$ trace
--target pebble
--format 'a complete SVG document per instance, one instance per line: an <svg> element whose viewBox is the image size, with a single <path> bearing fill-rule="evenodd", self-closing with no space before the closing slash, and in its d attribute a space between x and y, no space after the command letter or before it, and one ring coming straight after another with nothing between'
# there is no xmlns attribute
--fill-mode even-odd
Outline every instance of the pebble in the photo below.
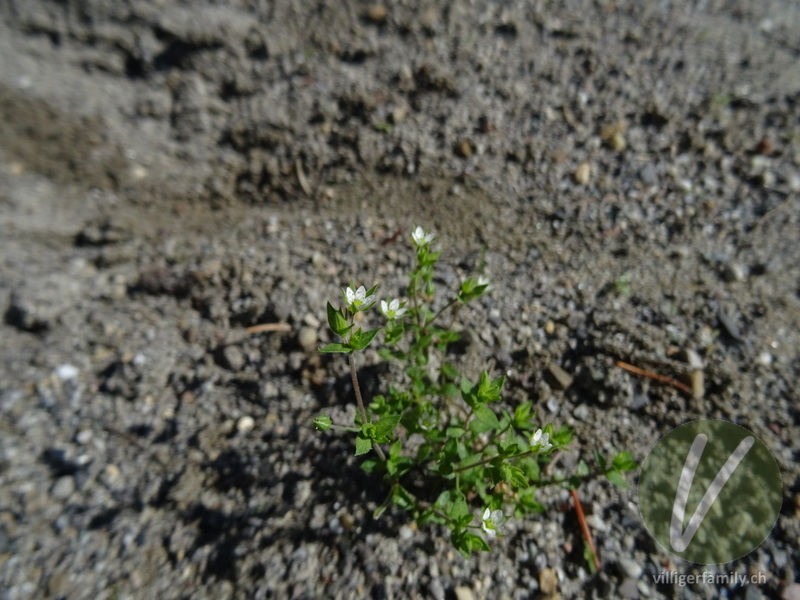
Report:
<svg viewBox="0 0 800 600"><path fill-rule="evenodd" d="M56 499L65 500L75 491L75 483L73 477L68 475L66 475L58 478L51 491L51 493Z"/></svg>
<svg viewBox="0 0 800 600"><path fill-rule="evenodd" d="M459 156L463 158L467 158L471 156L473 152L472 146L469 140L463 139L458 142L455 147L455 153Z"/></svg>
<svg viewBox="0 0 800 600"><path fill-rule="evenodd" d="M552 597L557 594L558 580L555 569L551 568L544 568L539 574L539 588L544 597Z"/></svg>
<svg viewBox="0 0 800 600"><path fill-rule="evenodd" d="M255 425L255 420L250 416L242 416L237 422L236 430L241 433L245 433L253 429Z"/></svg>
<svg viewBox="0 0 800 600"><path fill-rule="evenodd" d="M723 276L726 282L743 282L747 277L747 269L743 266L737 263L728 263L723 270Z"/></svg>
<svg viewBox="0 0 800 600"><path fill-rule="evenodd" d="M687 178L679 178L675 180L675 184L678 190L686 194L692 193L693 185L691 180Z"/></svg>
<svg viewBox="0 0 800 600"><path fill-rule="evenodd" d="M546 368L545 377L549 385L557 390L565 390L570 387L573 381L573 377L562 368L555 363L550 363Z"/></svg>
<svg viewBox="0 0 800 600"><path fill-rule="evenodd" d="M463 586L459 586L454 589L454 593L457 600L474 600L474 595L472 591L469 587Z"/></svg>
<svg viewBox="0 0 800 600"><path fill-rule="evenodd" d="M90 442L93 436L93 433L91 429L84 429L77 434L75 439L78 444L84 445Z"/></svg>
<svg viewBox="0 0 800 600"><path fill-rule="evenodd" d="M618 590L621 597L627 599L634 599L639 598L639 591L637 586L637 582L631 578L626 578L620 586Z"/></svg>
<svg viewBox="0 0 800 600"><path fill-rule="evenodd" d="M781 596L782 600L800 600L800 584L796 583L792 583L784 588L783 592Z"/></svg>
<svg viewBox="0 0 800 600"><path fill-rule="evenodd" d="M573 416L580 421L584 421L585 422L589 420L590 416L590 410L587 405L581 404L575 408L573 412Z"/></svg>
<svg viewBox="0 0 800 600"><path fill-rule="evenodd" d="M767 367L771 366L773 362L773 358L772 354L766 351L763 351L759 353L757 360L760 364Z"/></svg>
<svg viewBox="0 0 800 600"><path fill-rule="evenodd" d="M306 350L313 350L317 344L318 340L317 330L313 327L309 326L302 326L298 333L298 342L301 347Z"/></svg>
<svg viewBox="0 0 800 600"><path fill-rule="evenodd" d="M627 557L623 557L619 559L618 563L622 571L629 577L633 579L638 579L641 575L643 571L642 565L639 562Z"/></svg>
<svg viewBox="0 0 800 600"><path fill-rule="evenodd" d="M609 141L609 146L615 151L620 152L625 149L627 144L624 135L620 132L616 132Z"/></svg>
<svg viewBox="0 0 800 600"><path fill-rule="evenodd" d="M367 12L367 15L370 20L376 23L380 23L386 20L388 13L388 9L385 5L381 4L375 4L370 6Z"/></svg>
<svg viewBox="0 0 800 600"><path fill-rule="evenodd" d="M590 180L591 176L591 165L587 162L583 162L578 166L573 175L575 182L579 184L584 186L588 184Z"/></svg>
<svg viewBox="0 0 800 600"><path fill-rule="evenodd" d="M656 168L653 163L648 163L643 166L639 173L639 177L643 183L648 185L653 186L658 184L658 176Z"/></svg>
<svg viewBox="0 0 800 600"><path fill-rule="evenodd" d="M235 372L239 371L245 366L245 356L239 347L231 345L224 347L222 354L222 359L223 365Z"/></svg>
<svg viewBox="0 0 800 600"><path fill-rule="evenodd" d="M78 368L70 364L63 364L58 366L55 370L56 376L63 382L64 382L76 379L79 373Z"/></svg>

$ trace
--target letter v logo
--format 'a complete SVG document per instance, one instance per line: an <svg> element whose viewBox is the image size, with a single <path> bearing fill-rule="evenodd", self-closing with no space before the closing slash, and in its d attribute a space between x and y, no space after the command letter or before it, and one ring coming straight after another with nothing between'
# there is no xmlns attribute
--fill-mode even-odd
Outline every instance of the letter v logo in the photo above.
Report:
<svg viewBox="0 0 800 600"><path fill-rule="evenodd" d="M682 471L674 501L670 526L670 544L675 552L684 552L702 523L711 507L728 481L747 453L752 447L755 441L753 437L749 436L743 439L718 472L693 513L685 530L681 530L684 519L686 506L694 477L708 439L706 434L698 434L695 439L687 456Z"/></svg>
<svg viewBox="0 0 800 600"><path fill-rule="evenodd" d="M664 549L685 560L702 564L721 564L740 558L755 549L771 532L780 512L782 497L781 474L775 459L765 443L752 432L731 422L719 420L700 420L683 424L668 432L653 447L643 462L638 483L638 499L643 522L648 531Z"/></svg>

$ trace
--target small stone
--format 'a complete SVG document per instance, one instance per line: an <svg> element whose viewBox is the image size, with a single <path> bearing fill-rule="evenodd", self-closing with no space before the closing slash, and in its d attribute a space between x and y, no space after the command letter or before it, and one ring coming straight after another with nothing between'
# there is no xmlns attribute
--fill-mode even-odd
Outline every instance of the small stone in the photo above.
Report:
<svg viewBox="0 0 800 600"><path fill-rule="evenodd" d="M580 185L584 186L588 184L590 180L591 176L591 165L587 162L583 162L578 166L573 175L575 182Z"/></svg>
<svg viewBox="0 0 800 600"><path fill-rule="evenodd" d="M590 411L588 407L584 404L580 404L575 408L573 412L573 416L577 419L584 422L588 421L590 417Z"/></svg>
<svg viewBox="0 0 800 600"><path fill-rule="evenodd" d="M236 428L238 432L243 433L248 432L254 428L255 424L255 420L250 416L242 416L237 422Z"/></svg>
<svg viewBox="0 0 800 600"><path fill-rule="evenodd" d="M64 500L68 498L75 490L75 483L72 476L65 475L59 478L54 485L50 493L57 499Z"/></svg>
<svg viewBox="0 0 800 600"><path fill-rule="evenodd" d="M729 263L724 267L723 275L726 282L743 282L747 277L747 269L743 266L737 263Z"/></svg>
<svg viewBox="0 0 800 600"><path fill-rule="evenodd" d="M472 146L469 140L463 139L457 143L455 147L455 151L457 155L463 158L467 158L471 156L473 152Z"/></svg>
<svg viewBox="0 0 800 600"><path fill-rule="evenodd" d="M105 479L108 483L113 484L121 480L121 474L120 470L116 465L112 464L108 464L104 467L103 471Z"/></svg>
<svg viewBox="0 0 800 600"><path fill-rule="evenodd" d="M642 565L638 562L630 558L623 557L620 558L618 563L622 571L629 577L633 579L638 579L641 575L643 571Z"/></svg>
<svg viewBox="0 0 800 600"><path fill-rule="evenodd" d="M308 326L302 326L298 333L298 342L301 347L306 350L310 350L314 349L318 341L318 336L315 328Z"/></svg>
<svg viewBox="0 0 800 600"><path fill-rule="evenodd" d="M84 445L90 442L93 436L93 433L91 429L86 429L81 431L77 434L75 439L78 444Z"/></svg>
<svg viewBox="0 0 800 600"><path fill-rule="evenodd" d="M551 597L557 594L558 579L555 569L549 568L544 568L539 575L539 585L541 593L546 597Z"/></svg>
<svg viewBox="0 0 800 600"><path fill-rule="evenodd" d="M624 135L620 132L616 132L609 141L609 145L614 151L619 152L623 151L626 147L626 141Z"/></svg>
<svg viewBox="0 0 800 600"><path fill-rule="evenodd" d="M692 192L693 186L692 181L687 178L679 178L675 180L675 185L679 191L684 192L682 193L688 194Z"/></svg>
<svg viewBox="0 0 800 600"><path fill-rule="evenodd" d="M621 598L633 600L639 598L639 593L638 588L634 579L630 578L626 578L623 582L619 587L618 592Z"/></svg>
<svg viewBox="0 0 800 600"><path fill-rule="evenodd" d="M408 109L404 106L396 106L391 112L391 116L393 124L398 124L403 121L406 117L408 113Z"/></svg>
<svg viewBox="0 0 800 600"><path fill-rule="evenodd" d="M558 365L555 363L550 363L546 368L544 376L550 386L558 390L565 390L570 387L573 381L573 377Z"/></svg>
<svg viewBox="0 0 800 600"><path fill-rule="evenodd" d="M454 589L455 596L457 600L474 600L474 595L471 589L465 586L459 586Z"/></svg>
<svg viewBox="0 0 800 600"><path fill-rule="evenodd" d="M372 4L367 11L367 17L372 21L376 23L380 23L385 21L388 15L388 9L386 5L380 4Z"/></svg>
<svg viewBox="0 0 800 600"><path fill-rule="evenodd" d="M796 583L792 583L784 588L781 596L782 600L800 600L800 584Z"/></svg>
<svg viewBox="0 0 800 600"><path fill-rule="evenodd" d="M639 177L642 182L650 186L658 185L658 174L654 163L646 163L641 169L639 173Z"/></svg>
<svg viewBox="0 0 800 600"><path fill-rule="evenodd" d="M760 364L766 367L771 366L773 362L773 358L772 354L766 351L761 351L757 359Z"/></svg>
<svg viewBox="0 0 800 600"><path fill-rule="evenodd" d="M63 382L64 382L76 379L80 371L74 366L70 364L62 364L57 367L55 371L58 378Z"/></svg>
<svg viewBox="0 0 800 600"><path fill-rule="evenodd" d="M239 347L231 345L225 346L222 352L222 362L224 366L235 372L241 371L245 364L245 356Z"/></svg>
<svg viewBox="0 0 800 600"><path fill-rule="evenodd" d="M307 325L314 328L319 328L321 324L320 320L312 313L310 312L305 314L303 318L303 322Z"/></svg>
<svg viewBox="0 0 800 600"><path fill-rule="evenodd" d="M549 335L552 335L555 331L555 324L552 320L548 320L545 324L544 328L545 332Z"/></svg>

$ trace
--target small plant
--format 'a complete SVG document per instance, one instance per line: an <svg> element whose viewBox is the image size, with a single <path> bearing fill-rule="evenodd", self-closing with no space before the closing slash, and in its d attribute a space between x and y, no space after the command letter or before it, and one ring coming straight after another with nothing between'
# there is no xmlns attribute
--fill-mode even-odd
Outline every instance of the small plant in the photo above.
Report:
<svg viewBox="0 0 800 600"><path fill-rule="evenodd" d="M573 440L571 429L538 422L530 400L510 410L502 404L503 376L494 377L485 371L470 379L462 375L446 354L446 347L459 339L459 335L442 324L444 314L479 298L490 290L490 281L484 276L468 278L445 301L437 302L434 271L441 253L432 251L435 236L417 227L411 237L416 250L416 262L408 280L407 299L377 300L378 285L368 289L351 285L343 290L341 308L327 304L327 318L331 331L343 340L320 348L321 353L347 353L357 406L353 425L334 425L328 414L317 417L313 423L318 430L338 429L355 433L355 455L375 454L364 459L361 467L367 472L384 474L389 494L375 513L376 519L391 503L410 512L419 525L435 523L449 527L453 544L465 558L474 550L489 551L488 539L501 535L505 521L546 510L536 498L538 488L557 484L573 490L588 476L606 475L614 484L626 485L620 473L637 467L630 454L624 451L608 462L597 455L598 468L593 471L582 461L572 477L544 477L544 467ZM360 390L354 355L369 346L381 331L385 332L380 357L401 362L406 377L366 404ZM381 327L364 331L360 316L378 305L385 320Z"/></svg>

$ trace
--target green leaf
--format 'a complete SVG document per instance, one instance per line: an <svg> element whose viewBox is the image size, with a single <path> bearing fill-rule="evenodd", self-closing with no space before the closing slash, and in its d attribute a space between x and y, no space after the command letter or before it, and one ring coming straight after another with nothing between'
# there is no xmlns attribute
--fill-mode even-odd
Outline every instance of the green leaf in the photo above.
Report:
<svg viewBox="0 0 800 600"><path fill-rule="evenodd" d="M619 471L615 470L610 470L605 474L609 481L616 486L623 489L628 489L628 484Z"/></svg>
<svg viewBox="0 0 800 600"><path fill-rule="evenodd" d="M515 408L513 420L514 426L518 429L525 430L531 428L532 408L532 402L528 401L519 405Z"/></svg>
<svg viewBox="0 0 800 600"><path fill-rule="evenodd" d="M314 419L314 427L318 430L322 431L326 431L331 428L332 422L330 416L323 414Z"/></svg>
<svg viewBox="0 0 800 600"><path fill-rule="evenodd" d="M525 488L529 487L529 483L522 469L509 463L503 463L500 468L502 479L510 484L515 488Z"/></svg>
<svg viewBox="0 0 800 600"><path fill-rule="evenodd" d="M386 335L385 336L385 344L394 344L401 339L404 332L404 326L402 322L398 321L390 321L385 328Z"/></svg>
<svg viewBox="0 0 800 600"><path fill-rule="evenodd" d="M451 426L446 429L445 434L448 437L455 438L459 438L465 433L465 429L459 426Z"/></svg>
<svg viewBox="0 0 800 600"><path fill-rule="evenodd" d="M477 400L475 392L477 386L473 386L467 379L462 379L460 387L461 387L461 394L463 399L467 405L474 409L477 404Z"/></svg>
<svg viewBox="0 0 800 600"><path fill-rule="evenodd" d="M620 471L634 471L640 466L633 458L632 454L628 451L619 452L613 459L612 464L614 468Z"/></svg>
<svg viewBox="0 0 800 600"><path fill-rule="evenodd" d="M340 336L345 337L347 333L352 327L347 325L347 320L342 313L341 310L334 309L332 305L328 301L327 306L327 313L328 323L331 331Z"/></svg>
<svg viewBox="0 0 800 600"><path fill-rule="evenodd" d="M519 491L517 508L521 510L522 513L540 513L545 511L546 507L541 503L535 499L536 488L535 485Z"/></svg>
<svg viewBox="0 0 800 600"><path fill-rule="evenodd" d="M454 531L451 535L451 540L454 546L465 559L468 559L472 551L491 551L488 543L480 536L462 530L460 531Z"/></svg>
<svg viewBox="0 0 800 600"><path fill-rule="evenodd" d="M362 350L366 348L381 329L376 329L364 332L360 328L351 335L350 344L353 350Z"/></svg>
<svg viewBox="0 0 800 600"><path fill-rule="evenodd" d="M576 468L574 475L578 477L586 477L589 473L589 468L586 462L582 460L580 460Z"/></svg>
<svg viewBox="0 0 800 600"><path fill-rule="evenodd" d="M372 441L369 439L364 437L360 434L356 438L356 449L355 456L359 456L368 453L372 448Z"/></svg>
<svg viewBox="0 0 800 600"><path fill-rule="evenodd" d="M392 501L400 508L406 510L413 510L416 506L415 497L399 484L394 486L392 493Z"/></svg>
<svg viewBox="0 0 800 600"><path fill-rule="evenodd" d="M440 388L440 395L444 397L452 397L458 395L458 388L452 383L447 383Z"/></svg>
<svg viewBox="0 0 800 600"><path fill-rule="evenodd" d="M376 284L366 292L366 297L372 296L378 289L380 285L381 284Z"/></svg>
<svg viewBox="0 0 800 600"><path fill-rule="evenodd" d="M386 361L394 359L403 361L407 359L408 355L404 352L394 349L386 348L382 348L378 350L379 356Z"/></svg>
<svg viewBox="0 0 800 600"><path fill-rule="evenodd" d="M322 348L317 349L321 353L351 353L352 349L347 345L339 343L331 343Z"/></svg>
<svg viewBox="0 0 800 600"><path fill-rule="evenodd" d="M441 367L441 371L444 376L452 380L457 380L459 376L459 373L450 363L444 362Z"/></svg>
<svg viewBox="0 0 800 600"><path fill-rule="evenodd" d="M399 423L401 418L401 414L391 414L383 417L374 423L374 434L376 442L383 442L387 441L388 436L392 433Z"/></svg>
<svg viewBox="0 0 800 600"><path fill-rule="evenodd" d="M462 492L456 492L455 496L445 508L445 514L455 521L459 521L466 516L470 516L470 522L472 517L469 510L465 497Z"/></svg>
<svg viewBox="0 0 800 600"><path fill-rule="evenodd" d="M527 477L532 481L538 481L541 475L540 471L540 467L538 461L533 458L529 457L519 462L519 466L525 471Z"/></svg>
<svg viewBox="0 0 800 600"><path fill-rule="evenodd" d="M600 452L596 451L594 453L594 457L598 464L601 471L605 471L606 469L607 462L606 460Z"/></svg>
<svg viewBox="0 0 800 600"><path fill-rule="evenodd" d="M478 386L477 397L478 401L482 403L488 403L500 400L500 395L505 379L504 375L492 381L484 370L481 374Z"/></svg>
<svg viewBox="0 0 800 600"><path fill-rule="evenodd" d="M385 463L376 458L368 458L363 461L360 466L363 471L367 473L372 473L382 471Z"/></svg>
<svg viewBox="0 0 800 600"><path fill-rule="evenodd" d="M490 408L485 405L479 404L474 407L475 420L470 425L471 430L477 433L481 433L499 428L500 425L496 415Z"/></svg>

